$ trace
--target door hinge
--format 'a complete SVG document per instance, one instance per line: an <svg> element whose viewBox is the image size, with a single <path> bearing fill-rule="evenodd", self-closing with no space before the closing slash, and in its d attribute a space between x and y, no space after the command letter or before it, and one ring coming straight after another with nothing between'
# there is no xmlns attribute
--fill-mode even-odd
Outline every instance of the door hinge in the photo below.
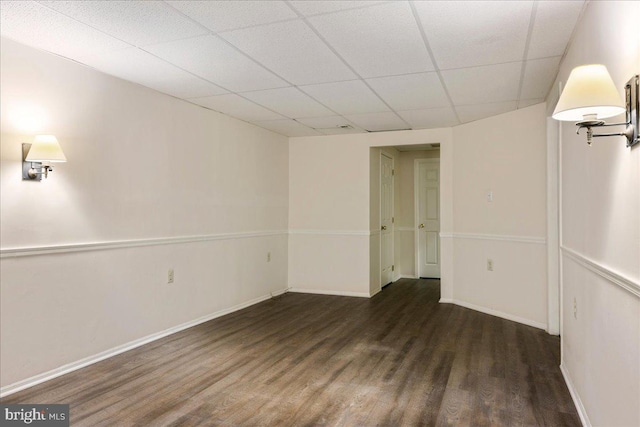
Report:
<svg viewBox="0 0 640 427"><path fill-rule="evenodd" d="M396 175L395 174L395 169L392 169L392 176Z"/></svg>
<svg viewBox="0 0 640 427"><path fill-rule="evenodd" d="M395 267L396 266L392 265L392 271L395 271Z"/></svg>
<svg viewBox="0 0 640 427"><path fill-rule="evenodd" d="M395 221L395 219L393 216L392 218L392 223L396 222Z"/></svg>

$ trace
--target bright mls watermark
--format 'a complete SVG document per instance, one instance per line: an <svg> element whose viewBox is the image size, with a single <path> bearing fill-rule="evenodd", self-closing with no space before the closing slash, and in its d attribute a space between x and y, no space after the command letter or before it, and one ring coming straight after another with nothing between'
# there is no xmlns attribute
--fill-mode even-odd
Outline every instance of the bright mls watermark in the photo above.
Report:
<svg viewBox="0 0 640 427"><path fill-rule="evenodd" d="M69 405L63 404L0 404L0 426L23 426L46 427L69 427Z"/></svg>

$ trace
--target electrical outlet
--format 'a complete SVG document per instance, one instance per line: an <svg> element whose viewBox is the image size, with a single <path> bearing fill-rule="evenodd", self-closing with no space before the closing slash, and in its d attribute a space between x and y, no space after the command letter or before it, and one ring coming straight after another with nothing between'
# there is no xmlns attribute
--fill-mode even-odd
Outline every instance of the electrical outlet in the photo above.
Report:
<svg viewBox="0 0 640 427"><path fill-rule="evenodd" d="M168 270L167 279L167 283L170 284L174 283L174 270L175 269L171 268Z"/></svg>
<svg viewBox="0 0 640 427"><path fill-rule="evenodd" d="M578 310L577 305L577 300L574 296L573 305L573 311L574 319L577 319L577 314Z"/></svg>
<svg viewBox="0 0 640 427"><path fill-rule="evenodd" d="M492 190L488 190L486 194L487 202L493 202L493 192Z"/></svg>
<svg viewBox="0 0 640 427"><path fill-rule="evenodd" d="M493 260L491 259L487 259L487 271L493 271Z"/></svg>
<svg viewBox="0 0 640 427"><path fill-rule="evenodd" d="M271 252L267 252L267 262L270 262L271 260Z"/></svg>

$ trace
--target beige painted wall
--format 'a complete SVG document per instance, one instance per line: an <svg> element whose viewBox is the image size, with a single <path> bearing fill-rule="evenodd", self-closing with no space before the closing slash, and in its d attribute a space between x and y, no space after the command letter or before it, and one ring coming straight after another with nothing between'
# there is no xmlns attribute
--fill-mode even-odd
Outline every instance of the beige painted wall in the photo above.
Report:
<svg viewBox="0 0 640 427"><path fill-rule="evenodd" d="M288 143L285 137L95 71L68 60L2 39L1 72L1 106L0 219L2 256L0 278L1 378L3 387L188 322L264 297L287 286ZM57 135L68 159L43 182L21 181L21 142L29 142L29 131L19 129L12 117L26 103L36 104L50 120L44 131ZM104 250L63 252L55 250L60 245L181 237L185 236L205 237L200 241ZM38 248L54 246L50 254L12 257L12 248ZM175 268L175 284L167 285L167 269ZM269 264L265 258L268 251L273 255ZM237 237L239 232L258 235ZM211 240L212 234L223 240Z"/></svg>
<svg viewBox="0 0 640 427"><path fill-rule="evenodd" d="M454 220L454 269L456 276L454 288L454 301L473 307L480 307L541 328L546 328L547 319L546 236L546 124L544 103L463 125L454 128ZM487 259L493 260L493 271L487 271ZM487 191L493 191L493 203L487 200Z"/></svg>
<svg viewBox="0 0 640 427"><path fill-rule="evenodd" d="M546 124L544 103L455 127L454 128L454 157L455 161L454 182L454 220L456 232L535 237L545 238L546 228ZM487 202L486 193L493 190L493 202Z"/></svg>
<svg viewBox="0 0 640 427"><path fill-rule="evenodd" d="M592 146L588 148L584 134L577 136L573 123L561 123L561 164L562 324L562 367L590 424L596 426L640 426L640 147L626 148L624 137L595 138ZM557 81L565 82L572 68L579 65L597 63L606 65L622 96L624 84L632 75L640 73L640 2L592 2L588 5L561 66ZM558 91L552 91L549 102L549 114L555 106ZM574 299L578 311L574 317Z"/></svg>

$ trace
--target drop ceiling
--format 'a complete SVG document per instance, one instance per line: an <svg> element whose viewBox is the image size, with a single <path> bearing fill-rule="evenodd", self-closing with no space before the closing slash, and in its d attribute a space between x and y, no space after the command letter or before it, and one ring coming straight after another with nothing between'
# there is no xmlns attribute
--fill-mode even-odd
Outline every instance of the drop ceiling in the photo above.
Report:
<svg viewBox="0 0 640 427"><path fill-rule="evenodd" d="M521 108L543 101L550 89L585 1L501 1L1 1L1 36L78 61L103 72L237 118L287 136L301 136L448 127Z"/></svg>

